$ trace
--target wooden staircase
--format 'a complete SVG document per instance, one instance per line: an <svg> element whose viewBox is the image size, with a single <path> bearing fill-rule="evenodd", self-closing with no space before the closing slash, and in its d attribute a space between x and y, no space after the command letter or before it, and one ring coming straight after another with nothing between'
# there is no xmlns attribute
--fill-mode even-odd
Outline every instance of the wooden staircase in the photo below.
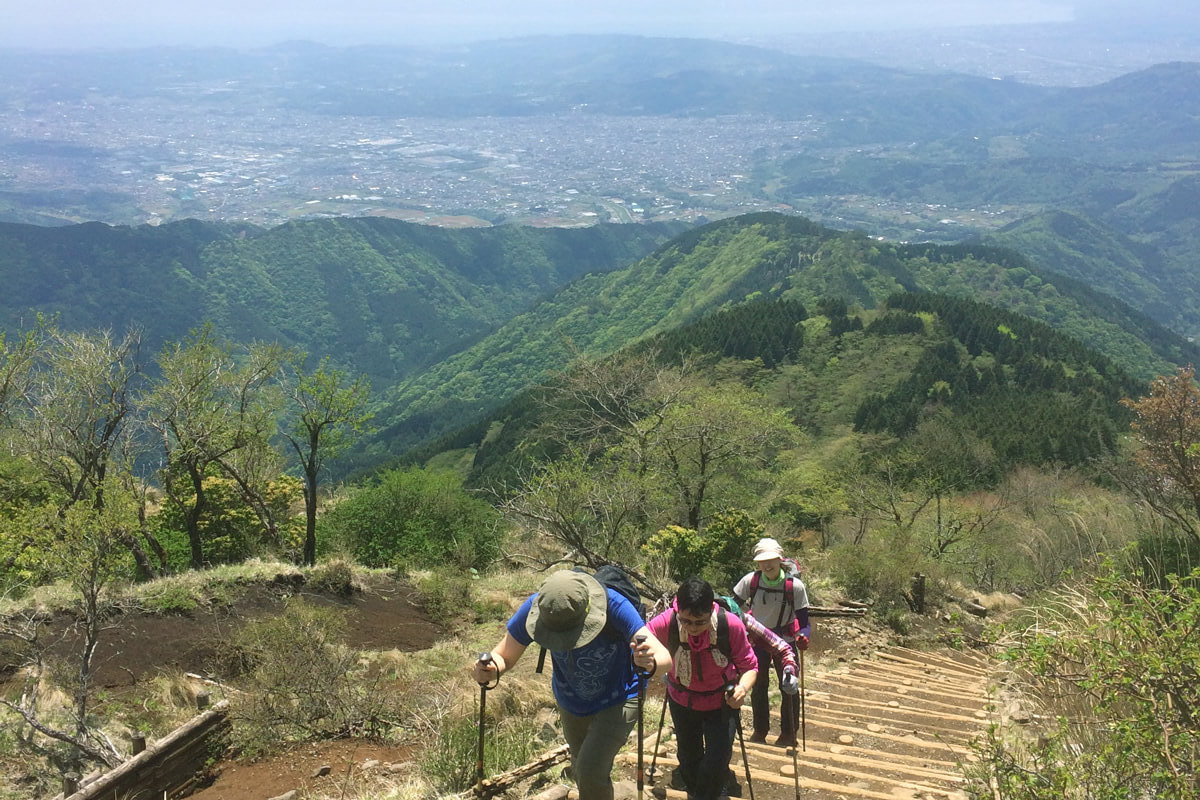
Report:
<svg viewBox="0 0 1200 800"><path fill-rule="evenodd" d="M964 800L962 766L973 759L970 742L985 731L994 716L987 686L991 666L984 657L955 651L930 652L894 647L865 658L836 664L830 669L807 669L805 699L805 746L796 755L800 776L800 795L807 800L856 800ZM780 800L795 797L792 749L746 741L745 745L756 800ZM668 718L661 746L657 741L657 714L646 713L644 760L647 769L657 753L657 774L653 795L674 800L686 800L686 793L666 788L672 770L677 766ZM731 766L741 783L743 800L748 799L739 743L735 742ZM775 716L770 742L779 730L777 688L772 687ZM620 755L623 763L636 764L636 741L632 751ZM750 730L750 708L743 707L743 725L747 738Z"/></svg>

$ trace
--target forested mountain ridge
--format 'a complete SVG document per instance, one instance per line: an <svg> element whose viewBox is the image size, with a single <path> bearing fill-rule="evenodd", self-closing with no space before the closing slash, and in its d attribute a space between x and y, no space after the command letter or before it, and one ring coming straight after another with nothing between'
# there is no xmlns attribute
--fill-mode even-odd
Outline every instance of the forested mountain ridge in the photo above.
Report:
<svg viewBox="0 0 1200 800"><path fill-rule="evenodd" d="M51 228L0 223L0 283L6 287L0 306L0 328L11 331L31 322L33 311L59 315L61 325L71 329L140 327L152 352L168 340L176 341L205 320L214 323L219 333L232 341L278 341L350 366L383 385L490 330L537 299L588 271L605 271L632 262L686 227L680 224L604 226L581 229L543 229L513 226L452 231L382 218L343 218L290 223L269 230L188 221L161 226L113 227L97 223Z"/></svg>
<svg viewBox="0 0 1200 800"><path fill-rule="evenodd" d="M936 291L977 300L1037 318L1097 349L1143 380L1197 358L1197 348L1092 285L1130 298L1156 299L1133 261L1117 265L1108 284L1080 265L1075 278L1043 271L1012 251L980 245L902 245L824 227L801 217L765 212L723 220L668 238L678 226L620 226L549 230L511 226L454 231L377 218L346 218L290 223L270 230L189 222L150 228L0 226L0 278L8 288L0 312L0 327L11 331L30 321L32 310L56 314L66 328L141 326L149 353L205 321L231 341L277 341L335 361L371 377L380 430L366 461L385 460L466 424L581 355L600 357L751 298L795 300L808 308L829 297L870 309L898 291Z"/></svg>
<svg viewBox="0 0 1200 800"><path fill-rule="evenodd" d="M819 448L851 431L867 438L876 433L901 442L935 418L961 435L986 444L992 461L971 479L985 485L1019 466L1078 466L1113 450L1130 417L1119 401L1143 393L1146 385L1089 347L1026 316L968 299L939 294L898 292L876 308L856 311L839 301L819 301L810 313L796 300L758 300L737 304L644 340L607 358L612 364L643 359L701 376L704 384L743 383L769 407L781 409ZM472 452L468 482L476 486L514 485L538 461L566 457L563 440L552 432L567 426L557 415L588 412L552 399L579 392L564 373L524 392L486 418L412 454L419 461L462 448Z"/></svg>
<svg viewBox="0 0 1200 800"><path fill-rule="evenodd" d="M1123 300L1157 318L1170 318L1188 313L1163 288L1164 259L1151 247L1123 235L1085 214L1065 211L1049 211L1029 217L982 238L987 243L1019 251L1035 263L1052 264L1059 274L1088 283L1098 290Z"/></svg>
<svg viewBox="0 0 1200 800"><path fill-rule="evenodd" d="M462 426L551 371L564 369L575 356L601 357L635 341L696 320L727 305L761 297L797 300L809 308L822 299L834 298L869 309L898 291L936 291L978 300L1039 319L1102 352L1144 380L1197 356L1196 347L1159 327L1143 315L1077 281L1040 270L1015 252L981 246L898 245L876 241L860 233L835 231L798 217L766 213L727 219L687 232L626 269L582 278L466 350L400 384L380 417L382 434L375 446L399 451Z"/></svg>

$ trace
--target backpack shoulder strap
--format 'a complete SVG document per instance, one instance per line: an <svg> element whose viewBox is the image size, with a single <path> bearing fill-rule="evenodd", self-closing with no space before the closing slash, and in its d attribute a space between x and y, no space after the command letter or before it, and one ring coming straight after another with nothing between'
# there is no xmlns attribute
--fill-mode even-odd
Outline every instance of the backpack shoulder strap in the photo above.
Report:
<svg viewBox="0 0 1200 800"><path fill-rule="evenodd" d="M780 606L780 614L775 626L776 629L783 627L787 622L790 617L794 616L793 577L787 576L784 581L783 592L784 596L783 601Z"/></svg>
<svg viewBox="0 0 1200 800"><path fill-rule="evenodd" d="M727 661L732 661L732 656L729 631L729 611L722 609L722 613L718 616L717 626L716 647L725 657Z"/></svg>
<svg viewBox="0 0 1200 800"><path fill-rule="evenodd" d="M758 591L762 573L761 570L757 570L752 574L749 592L748 605L753 606Z"/></svg>
<svg viewBox="0 0 1200 800"><path fill-rule="evenodd" d="M679 635L678 622L676 618L676 612L672 611L669 622L668 639L666 645L671 658L673 659L680 646L680 639Z"/></svg>

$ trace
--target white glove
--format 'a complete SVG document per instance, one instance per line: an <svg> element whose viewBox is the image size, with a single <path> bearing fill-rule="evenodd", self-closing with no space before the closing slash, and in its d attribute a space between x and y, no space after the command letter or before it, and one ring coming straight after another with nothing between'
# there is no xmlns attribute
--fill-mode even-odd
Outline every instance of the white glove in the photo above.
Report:
<svg viewBox="0 0 1200 800"><path fill-rule="evenodd" d="M780 688L783 693L790 695L797 695L799 690L799 683L796 674L789 669L784 671L780 680Z"/></svg>

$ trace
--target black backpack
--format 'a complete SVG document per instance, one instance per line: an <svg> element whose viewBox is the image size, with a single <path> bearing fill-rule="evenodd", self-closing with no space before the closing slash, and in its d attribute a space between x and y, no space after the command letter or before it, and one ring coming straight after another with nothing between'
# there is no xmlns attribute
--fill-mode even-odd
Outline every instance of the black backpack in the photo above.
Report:
<svg viewBox="0 0 1200 800"><path fill-rule="evenodd" d="M593 576L602 586L615 590L629 601L637 611L640 617L645 620L646 610L639 593L628 574L615 565L607 564L596 570Z"/></svg>
<svg viewBox="0 0 1200 800"><path fill-rule="evenodd" d="M613 589L627 599L637 611L640 618L644 620L646 610L639 593L628 574L615 565L607 564L597 569L592 575L605 589ZM623 639L612 626L611 621L607 619L602 634L613 640ZM546 649L540 646L536 673L542 673L546 656ZM576 567L574 571L586 573L586 568Z"/></svg>

